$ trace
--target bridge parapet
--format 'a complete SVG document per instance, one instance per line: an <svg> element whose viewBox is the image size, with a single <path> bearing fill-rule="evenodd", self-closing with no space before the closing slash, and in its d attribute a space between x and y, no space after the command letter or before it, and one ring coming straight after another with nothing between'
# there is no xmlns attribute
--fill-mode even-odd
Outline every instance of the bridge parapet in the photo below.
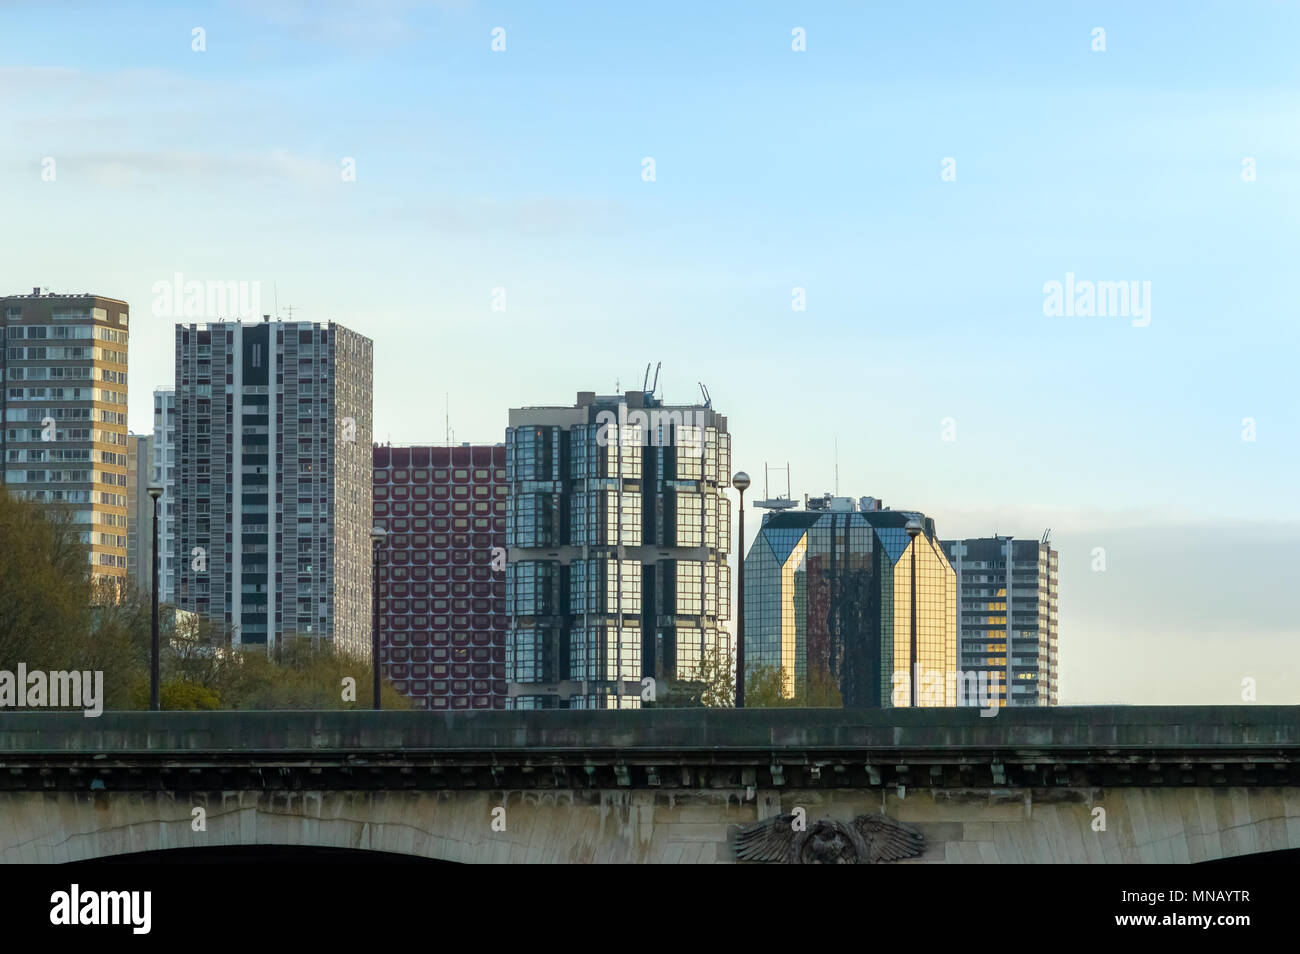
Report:
<svg viewBox="0 0 1300 954"><path fill-rule="evenodd" d="M802 788L1062 788L1142 786L1300 786L1300 707L1241 706L1237 707L1074 707L1001 710L991 718L974 709L867 710L817 709L423 712L315 711L189 712L109 712L90 720L75 712L0 714L0 789L343 789Z"/></svg>

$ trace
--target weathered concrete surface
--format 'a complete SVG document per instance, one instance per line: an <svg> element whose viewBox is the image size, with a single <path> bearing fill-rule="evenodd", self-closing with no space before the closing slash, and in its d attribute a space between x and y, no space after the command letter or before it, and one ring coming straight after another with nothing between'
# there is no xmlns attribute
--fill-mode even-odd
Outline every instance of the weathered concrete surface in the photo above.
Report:
<svg viewBox="0 0 1300 954"><path fill-rule="evenodd" d="M756 791L751 799L745 792L660 790L492 791L105 792L0 792L0 863L68 862L135 852L236 845L275 845L356 848L472 863L730 863L728 827L803 806L810 820L881 811L912 824L926 836L927 848L917 863L1185 863L1300 847L1300 788L1157 788L958 791L944 789L908 790L903 798L886 790ZM195 806L206 810L206 831L193 831ZM1105 809L1105 830L1095 830L1097 808Z"/></svg>
<svg viewBox="0 0 1300 954"><path fill-rule="evenodd" d="M463 752L467 751L528 752L610 751L629 752L776 751L825 752L882 748L917 751L1046 748L1062 751L1125 749L1300 748L1300 707L1244 706L1158 707L1113 706L1003 709L988 719L974 709L753 709L741 710L691 709L420 712L320 711L206 712L109 712L93 719L75 712L0 712L0 756L25 752L177 753L206 752Z"/></svg>
<svg viewBox="0 0 1300 954"><path fill-rule="evenodd" d="M694 710L493 712L331 712L109 713L92 720L73 713L6 713L0 716L0 789L219 791L276 788L293 790L454 789L707 789L1004 788L1174 786L1300 786L1300 707L1115 707L1003 710L988 719L975 710Z"/></svg>
<svg viewBox="0 0 1300 954"><path fill-rule="evenodd" d="M975 710L691 710L422 713L368 712L107 713L95 720L73 713L0 713L0 861L61 861L180 847L263 845L349 847L471 862L729 862L728 828L803 806L810 821L881 811L919 827L929 843L922 862L1189 862L1300 847L1300 707L1011 708L985 719ZM192 830L194 807L206 809L206 831ZM493 809L505 807L505 830L493 829Z"/></svg>

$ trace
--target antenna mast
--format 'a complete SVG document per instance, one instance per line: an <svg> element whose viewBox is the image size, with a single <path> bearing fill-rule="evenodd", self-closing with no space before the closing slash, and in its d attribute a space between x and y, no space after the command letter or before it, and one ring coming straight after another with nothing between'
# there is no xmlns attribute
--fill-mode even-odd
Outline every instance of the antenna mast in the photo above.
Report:
<svg viewBox="0 0 1300 954"><path fill-rule="evenodd" d="M765 461L764 468L764 499L753 501L752 506L764 509L780 511L795 507L798 503L792 499L790 488L790 467L788 461L784 468L771 468ZM769 473L770 469L785 470L787 475L787 493L784 497L778 496L774 498L768 497L769 489L768 483L769 479Z"/></svg>

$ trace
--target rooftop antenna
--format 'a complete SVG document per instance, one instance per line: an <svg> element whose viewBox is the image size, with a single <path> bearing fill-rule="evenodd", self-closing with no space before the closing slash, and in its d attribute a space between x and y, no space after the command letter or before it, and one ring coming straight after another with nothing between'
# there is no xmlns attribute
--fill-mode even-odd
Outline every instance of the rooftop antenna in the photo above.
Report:
<svg viewBox="0 0 1300 954"><path fill-rule="evenodd" d="M288 319L291 323L293 320L293 311L295 310L295 306L290 305L286 305L285 309L288 313Z"/></svg>
<svg viewBox="0 0 1300 954"><path fill-rule="evenodd" d="M764 499L753 502L752 506L772 510L785 510L797 506L797 502L793 500L790 488L790 467L788 461L784 468L787 475L787 493L784 497L778 496L774 498L769 497L768 478L770 469L783 469L781 468L772 468L765 462L765 471Z"/></svg>
<svg viewBox="0 0 1300 954"><path fill-rule="evenodd" d="M274 301L277 320L280 320L280 310L278 304L278 283L273 283Z"/></svg>
<svg viewBox="0 0 1300 954"><path fill-rule="evenodd" d="M445 392L445 440L449 446L451 442L451 431L449 421L449 392Z"/></svg>
<svg viewBox="0 0 1300 954"><path fill-rule="evenodd" d="M834 458L835 462L834 477L835 495L839 497L838 466L838 438L836 437L834 445Z"/></svg>

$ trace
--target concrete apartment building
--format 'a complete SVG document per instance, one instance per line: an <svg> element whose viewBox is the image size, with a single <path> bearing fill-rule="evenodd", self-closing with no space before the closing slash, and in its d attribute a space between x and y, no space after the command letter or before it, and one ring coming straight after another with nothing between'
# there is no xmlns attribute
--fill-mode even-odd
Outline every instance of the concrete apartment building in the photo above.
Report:
<svg viewBox="0 0 1300 954"><path fill-rule="evenodd" d="M1044 537L1041 541L1000 536L944 541L943 545L959 579L958 608L960 631L960 666L965 672L997 673L1000 686L998 705L1025 706L1058 705L1058 609L1058 555Z"/></svg>
<svg viewBox="0 0 1300 954"><path fill-rule="evenodd" d="M77 295L43 294L35 287L31 294L0 297L0 335L4 336L0 357L0 458L5 488L28 499L71 507L82 541L90 547L91 576L97 581L123 582L128 575L128 488L127 387L129 307L125 301L85 293Z"/></svg>
<svg viewBox="0 0 1300 954"><path fill-rule="evenodd" d="M285 639L332 640L339 650L369 659L371 622L372 341L336 323L272 322L266 317L261 323L219 322L175 326L175 482L174 546L177 605L232 628L236 645L265 646L268 654Z"/></svg>
<svg viewBox="0 0 1300 954"><path fill-rule="evenodd" d="M424 710L505 708L508 696L505 668L505 571L493 554L504 557L507 498L505 445L405 446L380 445L373 448L373 524L387 531L380 554L380 643L382 675Z"/></svg>
<svg viewBox="0 0 1300 954"><path fill-rule="evenodd" d="M661 683L694 678L704 653L729 653L730 537L730 442L726 417L704 405L665 405L651 390L608 396L579 391L575 405L510 409L506 439L506 480L509 486L506 532L507 675L511 708L640 708L643 676Z"/></svg>
<svg viewBox="0 0 1300 954"><path fill-rule="evenodd" d="M171 386L154 389L154 415L152 484L164 489L158 505L158 536L157 545L160 556L159 575L160 602L171 604L175 601L176 560L174 531L176 463L175 439L176 417L175 390Z"/></svg>
<svg viewBox="0 0 1300 954"><path fill-rule="evenodd" d="M127 448L128 543L128 575L140 590L148 593L152 588L153 543L152 538L153 502L146 492L152 481L152 456L153 436L129 433Z"/></svg>

